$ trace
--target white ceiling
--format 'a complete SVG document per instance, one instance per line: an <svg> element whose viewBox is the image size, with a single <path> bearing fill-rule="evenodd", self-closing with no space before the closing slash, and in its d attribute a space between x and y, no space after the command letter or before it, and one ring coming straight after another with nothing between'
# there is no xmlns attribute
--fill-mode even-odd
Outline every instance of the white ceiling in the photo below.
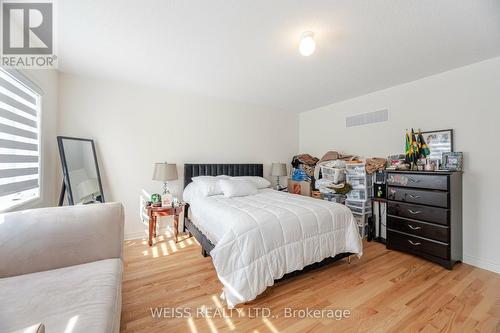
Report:
<svg viewBox="0 0 500 333"><path fill-rule="evenodd" d="M250 0L227 1L221 0L147 0L59 0L58 5L58 38L60 71L159 86L175 91L192 93L293 111L303 111L392 86L500 55L500 0L338 0L334 1ZM302 31L315 31L317 43L316 53L309 57L301 57L298 52L298 40Z"/></svg>

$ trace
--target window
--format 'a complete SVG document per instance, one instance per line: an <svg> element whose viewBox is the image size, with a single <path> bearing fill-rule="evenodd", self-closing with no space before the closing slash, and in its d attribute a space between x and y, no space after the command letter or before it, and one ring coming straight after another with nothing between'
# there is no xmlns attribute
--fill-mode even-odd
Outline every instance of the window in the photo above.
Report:
<svg viewBox="0 0 500 333"><path fill-rule="evenodd" d="M41 95L39 89L17 72L0 69L0 210L5 210L40 197L40 111Z"/></svg>

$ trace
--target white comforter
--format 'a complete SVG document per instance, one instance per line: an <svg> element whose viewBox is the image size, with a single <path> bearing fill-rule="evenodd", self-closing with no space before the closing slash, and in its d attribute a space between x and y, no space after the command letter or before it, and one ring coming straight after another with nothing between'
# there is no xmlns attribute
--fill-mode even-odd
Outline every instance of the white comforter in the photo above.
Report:
<svg viewBox="0 0 500 333"><path fill-rule="evenodd" d="M254 299L277 279L290 272L301 269L308 265L344 252L362 255L362 244L354 217L348 208L339 204L297 195L266 189L255 195L233 198L225 198L221 196L216 196L194 199L191 205L192 213L201 220L216 220L220 228L217 232L220 236L210 254L219 278L224 286L224 295L229 307Z"/></svg>

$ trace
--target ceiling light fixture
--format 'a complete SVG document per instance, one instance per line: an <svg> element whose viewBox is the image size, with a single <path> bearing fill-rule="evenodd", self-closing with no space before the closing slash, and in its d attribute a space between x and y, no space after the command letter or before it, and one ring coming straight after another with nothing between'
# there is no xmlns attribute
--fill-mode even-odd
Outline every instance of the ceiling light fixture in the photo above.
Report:
<svg viewBox="0 0 500 333"><path fill-rule="evenodd" d="M316 44L314 38L314 33L309 31L303 33L299 44L299 51L302 56L309 56L313 54L315 50L316 46Z"/></svg>

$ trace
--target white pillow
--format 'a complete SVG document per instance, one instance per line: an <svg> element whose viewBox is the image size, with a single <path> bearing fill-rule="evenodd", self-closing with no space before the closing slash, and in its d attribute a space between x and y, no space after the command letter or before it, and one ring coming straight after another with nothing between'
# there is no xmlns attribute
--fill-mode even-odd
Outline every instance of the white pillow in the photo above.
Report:
<svg viewBox="0 0 500 333"><path fill-rule="evenodd" d="M222 179L218 181L225 198L237 197L257 194L258 190L256 186L251 182L246 180L240 179Z"/></svg>
<svg viewBox="0 0 500 333"><path fill-rule="evenodd" d="M240 179L249 181L255 185L257 189L262 189L267 188L271 186L271 182L268 180L262 177L256 176L240 176L236 177L232 177L232 179Z"/></svg>
<svg viewBox="0 0 500 333"><path fill-rule="evenodd" d="M209 196L222 194L222 191L219 185L219 180L222 179L228 179L231 177L224 175L221 175L217 176L201 176L193 177L192 180L197 184L199 184L200 191L205 195L203 196Z"/></svg>
<svg viewBox="0 0 500 333"><path fill-rule="evenodd" d="M230 176L226 175L221 175L215 176L203 175L205 176L200 176L192 177L193 182L194 181L202 179L227 179L231 178Z"/></svg>
<svg viewBox="0 0 500 333"><path fill-rule="evenodd" d="M183 192L183 201L189 204L190 203L195 199L201 197L206 197L206 196L197 183L193 182L190 182L186 187Z"/></svg>

